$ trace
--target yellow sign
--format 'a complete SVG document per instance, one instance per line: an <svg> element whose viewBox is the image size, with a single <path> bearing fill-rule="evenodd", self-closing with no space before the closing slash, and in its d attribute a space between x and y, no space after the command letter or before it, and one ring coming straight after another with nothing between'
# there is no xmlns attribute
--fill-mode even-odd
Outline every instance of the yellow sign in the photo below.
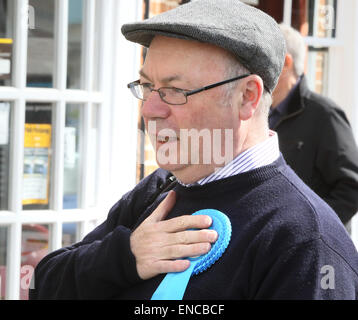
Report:
<svg viewBox="0 0 358 320"><path fill-rule="evenodd" d="M13 42L14 41L10 38L0 38L0 44L12 44Z"/></svg>
<svg viewBox="0 0 358 320"><path fill-rule="evenodd" d="M25 124L25 128L24 147L27 148L50 148L51 146L51 125L49 124Z"/></svg>
<svg viewBox="0 0 358 320"><path fill-rule="evenodd" d="M25 124L24 147L24 172L22 205L37 204L48 204L49 200L49 180L51 137L51 124Z"/></svg>

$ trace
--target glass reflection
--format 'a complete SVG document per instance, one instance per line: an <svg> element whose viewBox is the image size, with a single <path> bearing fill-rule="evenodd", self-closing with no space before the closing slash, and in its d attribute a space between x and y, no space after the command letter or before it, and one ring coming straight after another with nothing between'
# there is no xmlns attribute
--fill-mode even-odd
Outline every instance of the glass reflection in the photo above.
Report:
<svg viewBox="0 0 358 320"><path fill-rule="evenodd" d="M0 0L0 86L10 86L11 84L12 63L13 49L13 23L14 1L8 0Z"/></svg>
<svg viewBox="0 0 358 320"><path fill-rule="evenodd" d="M8 193L9 173L10 169L9 166L10 134L10 118L11 106L10 102L0 102L0 210L8 210Z"/></svg>
<svg viewBox="0 0 358 320"><path fill-rule="evenodd" d="M27 86L32 87L53 87L54 52L54 23L55 19L54 8L54 0L29 0L29 7L34 14L35 18L30 28L29 24L28 35L27 74Z"/></svg>
<svg viewBox="0 0 358 320"><path fill-rule="evenodd" d="M320 94L327 95L328 93L328 79L329 57L328 48L323 48L309 47L308 54L308 70L306 75L310 89Z"/></svg>
<svg viewBox="0 0 358 320"><path fill-rule="evenodd" d="M81 112L83 106L79 104L67 104L66 107L65 133L64 144L64 174L63 207L65 209L79 208L80 172L80 134L82 129Z"/></svg>
<svg viewBox="0 0 358 320"><path fill-rule="evenodd" d="M332 38L336 37L336 27L337 5L337 0L293 0L292 5L292 26L301 32L303 36L309 36L323 38Z"/></svg>
<svg viewBox="0 0 358 320"><path fill-rule="evenodd" d="M73 244L78 241L78 224L76 223L63 223L63 227L62 242L62 246L65 247L69 246Z"/></svg>
<svg viewBox="0 0 358 320"><path fill-rule="evenodd" d="M27 224L22 226L22 239L21 262L20 289L20 300L28 300L28 292L33 274L34 270L37 265L49 252L49 226L40 224Z"/></svg>
<svg viewBox="0 0 358 320"><path fill-rule="evenodd" d="M27 103L26 108L24 147L23 187L22 203L24 210L33 209L49 209L50 205L49 195L51 183L50 178L52 150L52 105L41 103Z"/></svg>
<svg viewBox="0 0 358 320"><path fill-rule="evenodd" d="M0 300L1 300L5 299L6 285L6 269L7 259L6 261L7 255L7 228L3 226L0 226Z"/></svg>
<svg viewBox="0 0 358 320"><path fill-rule="evenodd" d="M83 0L70 0L69 3L68 28L68 48L67 71L67 88L74 89L79 89L82 87L81 82L81 69L82 65L81 61L82 55L82 41L83 19Z"/></svg>
<svg viewBox="0 0 358 320"><path fill-rule="evenodd" d="M89 171L91 174L89 178L89 205L94 207L97 203L97 192L96 188L97 184L97 177L96 173L98 172L97 168L98 160L98 154L97 150L98 144L98 118L100 105L94 104L92 108L92 117L91 115L92 122L90 131L89 135L89 139L91 142L89 145L89 167L90 165Z"/></svg>

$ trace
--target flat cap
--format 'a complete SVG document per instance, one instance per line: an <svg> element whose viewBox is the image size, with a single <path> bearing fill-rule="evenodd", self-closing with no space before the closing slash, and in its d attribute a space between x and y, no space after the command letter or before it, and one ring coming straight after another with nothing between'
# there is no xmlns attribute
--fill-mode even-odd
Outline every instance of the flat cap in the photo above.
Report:
<svg viewBox="0 0 358 320"><path fill-rule="evenodd" d="M124 24L121 30L127 40L149 47L154 36L159 35L214 44L233 53L240 63L252 73L261 76L267 91L272 92L276 85L282 69L286 52L285 40L275 20L260 10L236 0L195 0L148 19L138 22Z"/></svg>

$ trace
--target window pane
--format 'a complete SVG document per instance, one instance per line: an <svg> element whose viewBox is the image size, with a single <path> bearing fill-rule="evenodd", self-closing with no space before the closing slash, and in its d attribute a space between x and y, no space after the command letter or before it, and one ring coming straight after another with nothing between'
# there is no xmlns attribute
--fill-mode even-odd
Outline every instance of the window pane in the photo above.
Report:
<svg viewBox="0 0 358 320"><path fill-rule="evenodd" d="M328 93L328 63L329 55L328 48L319 48L309 47L308 56L308 70L306 75L310 89L320 94L327 95Z"/></svg>
<svg viewBox="0 0 358 320"><path fill-rule="evenodd" d="M7 254L7 228L3 226L0 226L0 300L1 300L5 299L6 281L6 274Z"/></svg>
<svg viewBox="0 0 358 320"><path fill-rule="evenodd" d="M29 24L28 34L27 75L27 86L34 87L53 87L54 52L54 4L54 0L29 0L29 13L33 12L34 20L34 25Z"/></svg>
<svg viewBox="0 0 358 320"><path fill-rule="evenodd" d="M0 0L0 86L11 86L11 78L13 41L13 13L14 1L8 0Z"/></svg>
<svg viewBox="0 0 358 320"><path fill-rule="evenodd" d="M82 45L83 5L83 0L70 0L69 3L68 28L68 48L67 71L67 87L73 89L78 89L82 88L81 82L82 52Z"/></svg>
<svg viewBox="0 0 358 320"><path fill-rule="evenodd" d="M11 110L10 106L10 102L0 102L0 210L8 210L8 194L9 172L9 151L10 147L9 143L10 135L10 114Z"/></svg>
<svg viewBox="0 0 358 320"><path fill-rule="evenodd" d="M89 172L92 174L89 178L89 202L90 200L89 206L95 206L97 201L97 192L96 188L97 184L97 172L98 154L97 150L98 144L98 123L99 105L94 104L92 108L92 120L91 129L89 135L89 139L91 142L89 145L90 150L89 151L89 167L90 165Z"/></svg>
<svg viewBox="0 0 358 320"><path fill-rule="evenodd" d="M100 1L96 1L95 4L96 8L95 9L97 14L95 14L94 20L94 61L93 70L94 74L92 83L92 87L94 91L99 91L100 89L100 84L99 82L101 69L100 71L100 54L103 50L101 49L102 45L101 30L101 23L100 15L102 4ZM102 22L105 23L103 20Z"/></svg>
<svg viewBox="0 0 358 320"><path fill-rule="evenodd" d="M20 299L24 300L28 299L28 291L30 287L31 279L35 268L42 258L44 258L49 252L49 225L33 224L28 224L22 226L22 239L21 262L20 295Z"/></svg>
<svg viewBox="0 0 358 320"><path fill-rule="evenodd" d="M334 38L336 35L336 24L337 0L293 0L292 17L292 26L301 32L304 36L308 36L324 38Z"/></svg>
<svg viewBox="0 0 358 320"><path fill-rule="evenodd" d="M52 146L52 105L43 103L27 103L26 108L26 121L25 126L24 149L23 197L22 199L23 209L49 209L50 181Z"/></svg>
<svg viewBox="0 0 358 320"><path fill-rule="evenodd" d="M79 104L66 104L66 114L64 146L64 184L63 207L64 209L79 208L80 172L80 148L82 124L81 117L81 111L83 106Z"/></svg>
<svg viewBox="0 0 358 320"><path fill-rule="evenodd" d="M78 241L79 241L78 232L78 224L76 223L63 223L62 246L65 247L66 247L71 245Z"/></svg>

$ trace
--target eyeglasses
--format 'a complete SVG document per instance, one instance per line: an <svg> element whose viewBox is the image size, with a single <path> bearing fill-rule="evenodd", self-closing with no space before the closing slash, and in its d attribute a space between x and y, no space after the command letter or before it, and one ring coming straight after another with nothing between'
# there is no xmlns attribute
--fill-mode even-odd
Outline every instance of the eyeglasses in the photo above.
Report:
<svg viewBox="0 0 358 320"><path fill-rule="evenodd" d="M217 87L228 83L242 79L249 76L251 74L247 74L240 76L216 83L197 89L193 90L189 90L172 87L162 87L158 89L154 89L152 84L146 83L141 84L139 80L129 83L127 86L135 97L141 100L146 101L149 96L153 91L157 92L162 100L166 103L172 105L183 105L187 103L187 97L194 94Z"/></svg>

